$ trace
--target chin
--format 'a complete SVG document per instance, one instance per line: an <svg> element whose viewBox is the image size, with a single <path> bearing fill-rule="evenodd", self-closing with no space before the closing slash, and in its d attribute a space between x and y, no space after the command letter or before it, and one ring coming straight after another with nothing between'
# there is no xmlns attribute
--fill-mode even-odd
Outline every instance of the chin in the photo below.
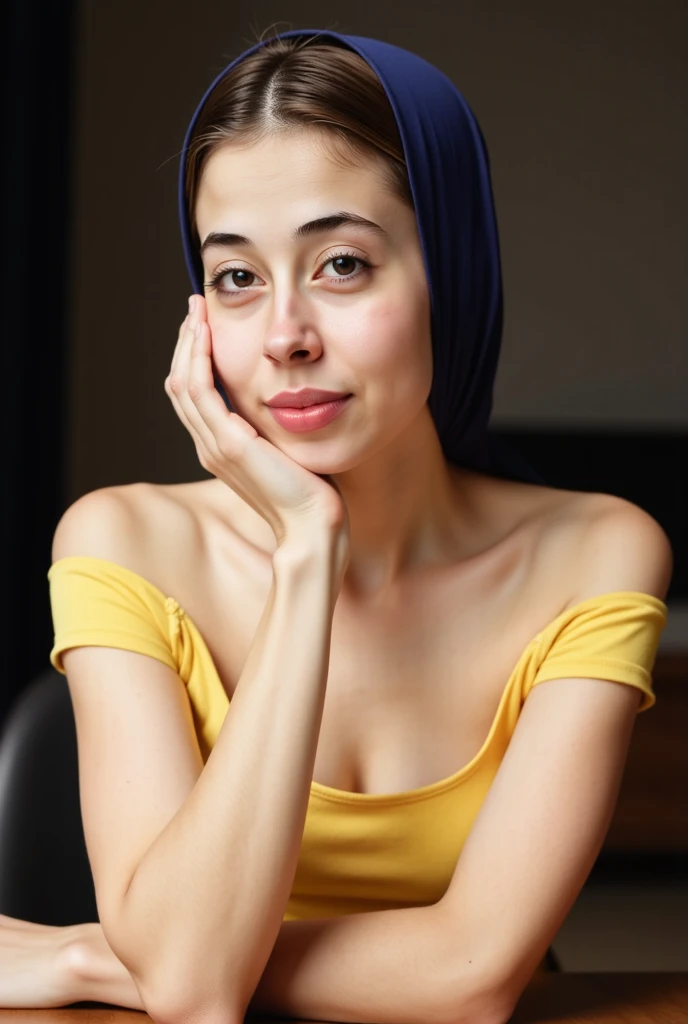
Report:
<svg viewBox="0 0 688 1024"><path fill-rule="evenodd" d="M318 452L299 451L296 446L292 447L288 442L280 442L270 441L292 460L305 469L320 476L330 476L345 472L360 464L361 460L360 456L350 451L339 455L322 451Z"/></svg>

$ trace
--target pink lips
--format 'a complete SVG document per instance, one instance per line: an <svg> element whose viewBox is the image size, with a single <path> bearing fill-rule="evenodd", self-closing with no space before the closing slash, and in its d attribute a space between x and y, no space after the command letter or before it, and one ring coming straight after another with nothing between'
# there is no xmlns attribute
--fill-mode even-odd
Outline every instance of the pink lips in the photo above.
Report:
<svg viewBox="0 0 688 1024"><path fill-rule="evenodd" d="M307 406L303 408L267 406L276 422L291 432L298 433L311 431L324 427L337 417L349 403L354 395L349 395L338 399Z"/></svg>
<svg viewBox="0 0 688 1024"><path fill-rule="evenodd" d="M267 400L265 404L271 407L303 408L333 401L347 397L348 393L309 387L304 387L297 391L282 391Z"/></svg>

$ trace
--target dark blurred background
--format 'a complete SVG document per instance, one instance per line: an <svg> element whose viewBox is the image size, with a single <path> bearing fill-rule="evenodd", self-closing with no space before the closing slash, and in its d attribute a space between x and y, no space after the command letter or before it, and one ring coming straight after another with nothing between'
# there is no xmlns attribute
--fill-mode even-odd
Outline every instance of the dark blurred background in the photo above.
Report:
<svg viewBox="0 0 688 1024"><path fill-rule="evenodd" d="M505 328L492 428L513 442L554 486L621 495L649 511L668 532L676 556L669 617L656 665L657 706L638 720L634 757L608 846L670 853L685 866L688 832L685 810L686 659L688 655L688 576L686 483L688 419L688 353L686 322L688 7L684 0L528 0L427 0L423 3L357 0L333 7L309 0L250 3L120 0L116 3L8 0L1 15L2 149L3 429L5 444L2 533L4 608L0 624L5 662L0 715L35 676L46 670L53 637L47 577L54 529L67 505L94 488L143 480L172 483L205 477L192 443L162 389L190 289L179 240L175 194L178 158L187 122L206 87L225 64L270 28L324 28L377 37L416 51L447 73L464 94L481 124L490 154L504 272Z"/></svg>

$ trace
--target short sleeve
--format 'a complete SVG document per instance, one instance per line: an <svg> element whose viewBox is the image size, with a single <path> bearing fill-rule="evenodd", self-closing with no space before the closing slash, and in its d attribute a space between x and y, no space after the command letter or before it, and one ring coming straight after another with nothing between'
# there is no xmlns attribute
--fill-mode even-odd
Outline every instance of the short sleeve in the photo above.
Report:
<svg viewBox="0 0 688 1024"><path fill-rule="evenodd" d="M104 646L130 650L156 658L177 671L177 665L172 648L165 595L139 575L116 564L105 560L83 556L72 556L57 560L48 571L51 609L54 631L54 645L49 656L52 666L65 675L61 655L67 648L80 646Z"/></svg>
<svg viewBox="0 0 688 1024"><path fill-rule="evenodd" d="M666 624L668 611L667 605L654 595L629 591L604 594L584 601L569 609L543 630L539 637L538 664L531 686L556 678L581 677L606 679L636 687L644 693L637 712L649 709L657 702L652 686L652 673L661 634Z"/></svg>

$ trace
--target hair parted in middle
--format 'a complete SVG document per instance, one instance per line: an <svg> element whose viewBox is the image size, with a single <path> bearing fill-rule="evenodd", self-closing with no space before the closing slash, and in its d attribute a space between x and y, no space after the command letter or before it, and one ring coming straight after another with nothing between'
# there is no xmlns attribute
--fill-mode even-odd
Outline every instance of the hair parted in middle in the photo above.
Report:
<svg viewBox="0 0 688 1024"><path fill-rule="evenodd" d="M188 145L185 181L186 200L195 244L199 241L195 221L195 207L203 169L213 152L224 144L250 145L273 134L289 130L311 128L323 142L330 157L345 164L355 163L362 156L377 156L384 182L393 194L412 209L414 205L398 126L386 93L377 75L361 56L331 39L324 43L318 36L299 38L275 38L247 57L221 79L208 97L200 113Z"/></svg>

